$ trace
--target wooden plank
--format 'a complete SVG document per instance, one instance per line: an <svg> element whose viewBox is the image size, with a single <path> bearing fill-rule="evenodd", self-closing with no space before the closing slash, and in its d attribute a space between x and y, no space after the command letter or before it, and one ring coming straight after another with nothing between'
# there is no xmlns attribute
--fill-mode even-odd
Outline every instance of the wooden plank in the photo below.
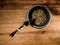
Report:
<svg viewBox="0 0 60 45"><path fill-rule="evenodd" d="M59 5L58 4L60 5L60 1L58 0L59 1L55 0L5 0L1 2L0 5L0 11L2 9L6 9L4 10L9 9L25 9L27 6L28 8L30 4L30 6L33 5L38 5L39 3L39 5L43 4L47 4L48 2L48 6L50 4L51 5L52 4L56 5L55 4ZM22 6L22 4L23 4L23 5ZM23 8L23 7L24 7L25 8Z"/></svg>
<svg viewBox="0 0 60 45"><path fill-rule="evenodd" d="M27 10L2 10L2 11L0 10L1 13L0 14L3 14L0 16L0 33L7 33L8 34L8 33L11 33L12 31L16 30L17 28L20 27L26 19L26 17L27 16L26 13L27 13ZM44 30L49 30L52 29L52 30L59 30L60 28L59 25L60 25L60 18L59 17L60 17L60 15L59 16L57 15L57 16L55 16L51 14L51 17L52 17L50 24L46 28L44 28ZM31 26L28 26L28 28L25 28L24 30L28 31L27 30L32 30L33 29L33 32L34 30L37 30L33 28L31 28ZM30 29L31 28L31 29Z"/></svg>
<svg viewBox="0 0 60 45"><path fill-rule="evenodd" d="M44 44L49 45L47 44L52 45L60 45L60 32L56 32L51 30L50 31L46 31L45 33L40 32L42 31L29 32L22 33L14 36L13 38L8 35L0 35L0 45L18 45L16 44L21 45L19 44L24 45L37 45L35 44L40 45L41 44L42 45L46 45Z"/></svg>

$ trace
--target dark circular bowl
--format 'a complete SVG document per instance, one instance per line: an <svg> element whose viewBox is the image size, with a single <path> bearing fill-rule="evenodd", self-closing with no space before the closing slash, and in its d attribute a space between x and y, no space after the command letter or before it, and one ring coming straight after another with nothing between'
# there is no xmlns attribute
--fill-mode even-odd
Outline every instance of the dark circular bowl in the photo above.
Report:
<svg viewBox="0 0 60 45"><path fill-rule="evenodd" d="M32 14L36 9L43 10L46 15L46 19L45 23L38 25L35 24L34 21L30 23L31 26L37 28L42 28L46 26L50 21L50 17L51 18L49 10L45 7L40 5L36 5L32 7L29 11L27 17L27 18L30 22L32 19Z"/></svg>

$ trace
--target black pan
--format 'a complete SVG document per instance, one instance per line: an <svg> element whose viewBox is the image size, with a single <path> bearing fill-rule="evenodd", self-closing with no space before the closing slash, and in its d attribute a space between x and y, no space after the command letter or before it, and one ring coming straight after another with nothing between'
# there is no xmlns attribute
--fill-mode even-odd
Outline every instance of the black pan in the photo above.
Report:
<svg viewBox="0 0 60 45"><path fill-rule="evenodd" d="M51 17L50 14L49 10L45 7L40 5L36 5L32 7L28 12L27 17L27 21L25 21L21 27L20 27L15 31L10 34L11 38L12 37L18 32L22 30L22 29L30 24L32 27L40 29L38 28L42 28L46 26L46 24L47 26L49 22ZM32 18L32 14L36 9L43 10L46 15L46 19L47 19L45 22L45 23L38 25L35 24L35 21L37 20L33 19Z"/></svg>

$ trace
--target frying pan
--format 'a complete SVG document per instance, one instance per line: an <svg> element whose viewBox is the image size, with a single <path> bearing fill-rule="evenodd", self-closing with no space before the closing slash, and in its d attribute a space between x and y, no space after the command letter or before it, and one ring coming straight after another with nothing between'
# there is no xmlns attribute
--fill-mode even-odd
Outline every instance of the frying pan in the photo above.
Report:
<svg viewBox="0 0 60 45"><path fill-rule="evenodd" d="M29 25L30 25L35 28L39 29L43 28L49 24L47 23L49 23L51 18L49 10L45 7L41 5L34 5L36 6L32 6L32 9L31 7L27 14L27 21L25 21L21 27L20 27L15 31L10 34L11 38L12 37L17 33L20 32L23 28ZM36 9L41 10L43 10L46 15L46 19L45 23L38 25L35 24L36 19L32 19L32 14Z"/></svg>

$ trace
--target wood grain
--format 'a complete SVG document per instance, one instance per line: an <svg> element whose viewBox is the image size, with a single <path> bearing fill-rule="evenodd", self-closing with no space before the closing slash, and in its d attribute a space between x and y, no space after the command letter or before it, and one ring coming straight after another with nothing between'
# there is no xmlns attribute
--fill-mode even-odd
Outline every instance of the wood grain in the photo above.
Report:
<svg viewBox="0 0 60 45"><path fill-rule="evenodd" d="M16 6L17 8L15 8L15 10L13 9L14 7L12 8L10 7L8 8L7 5L5 6L6 8L3 8L3 11L2 8L0 8L0 45L60 45L60 14L57 15L55 15L51 13L49 14L51 15L51 21L50 24L44 28L41 29L36 29L36 28L31 27L30 25L22 30L19 34L17 34L13 38L9 36L10 33L16 30L18 28L23 24L24 21L26 21L28 19L26 17L27 16L27 13L29 9L30 9L34 3L35 6L35 5L40 3L41 4L42 3L42 4L44 4L49 1L46 0L46 1L42 0L42 2L41 2L41 0L37 0L37 1L36 0L33 0L33 4L32 3L30 0L28 1L28 0L20 0L18 1L18 0L14 1L11 0L11 1L7 1L8 2L16 3L16 2L22 1L21 4L26 3L27 2L28 3L29 2L29 4L31 3L31 5L21 5L19 4L20 6ZM60 5L58 6L58 5L56 5L54 6L52 5L53 8L55 8L55 9L57 8L58 10L60 10ZM56 3L56 0L54 0L52 1L50 0L50 3ZM25 6L22 9L21 6ZM49 3L50 7L52 6ZM36 1L35 3L34 1ZM8 5L8 6L10 6ZM7 9L9 9L7 10ZM39 3L38 3L39 2ZM41 3L40 2L41 2ZM19 8L19 9L18 9ZM51 9L50 10L51 10Z"/></svg>

